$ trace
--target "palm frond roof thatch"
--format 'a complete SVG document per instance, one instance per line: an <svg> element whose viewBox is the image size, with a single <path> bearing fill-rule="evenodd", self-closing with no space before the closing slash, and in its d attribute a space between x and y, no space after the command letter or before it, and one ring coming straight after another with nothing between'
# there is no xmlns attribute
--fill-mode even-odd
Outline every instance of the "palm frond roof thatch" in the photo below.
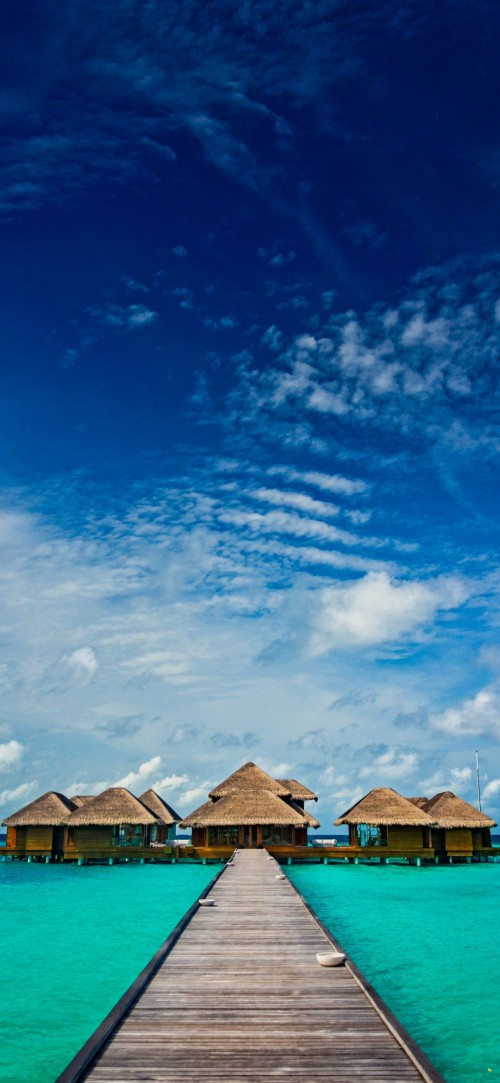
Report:
<svg viewBox="0 0 500 1083"><path fill-rule="evenodd" d="M430 826L431 820L427 813L389 787L373 789L350 808L335 821L335 825L346 824L390 825L419 826Z"/></svg>
<svg viewBox="0 0 500 1083"><path fill-rule="evenodd" d="M428 798L426 797L408 797L405 799L409 801L418 807L425 809L426 804L427 806Z"/></svg>
<svg viewBox="0 0 500 1083"><path fill-rule="evenodd" d="M317 795L312 791L295 779L277 779L276 781L290 793L292 800L313 800L317 801Z"/></svg>
<svg viewBox="0 0 500 1083"><path fill-rule="evenodd" d="M79 808L86 802L93 800L95 795L72 795L71 800L75 806Z"/></svg>
<svg viewBox="0 0 500 1083"><path fill-rule="evenodd" d="M214 799L221 798L235 791L249 790L253 791L265 789L281 797L291 797L290 789L285 787L252 762L249 761L229 776L209 793L209 797Z"/></svg>
<svg viewBox="0 0 500 1083"><path fill-rule="evenodd" d="M133 824L157 824L158 820L146 807L143 803L126 789L119 787L112 787L95 797L91 801L87 801L68 816L66 822L69 826L86 825L117 825L122 823Z"/></svg>
<svg viewBox="0 0 500 1083"><path fill-rule="evenodd" d="M149 789L139 797L139 801L165 826L170 826L173 824L179 823L181 818L165 800L152 789Z"/></svg>
<svg viewBox="0 0 500 1083"><path fill-rule="evenodd" d="M59 826L66 822L67 817L76 807L73 801L62 794L54 791L48 791L3 820L3 824L10 827L25 826Z"/></svg>
<svg viewBox="0 0 500 1083"><path fill-rule="evenodd" d="M303 825L307 827L312 827L316 828L320 826L319 822L309 811L304 809L300 806L296 804L292 800L291 805L292 809L293 808L300 814L303 821Z"/></svg>
<svg viewBox="0 0 500 1083"><path fill-rule="evenodd" d="M304 826L309 814L284 801L269 789L260 788L256 790L236 790L227 794L216 801L210 800L182 820L180 827L237 826L242 824L263 825L271 824Z"/></svg>
<svg viewBox="0 0 500 1083"><path fill-rule="evenodd" d="M425 810L432 820L443 828L483 828L496 826L496 822L467 802L450 791L443 791L426 802Z"/></svg>

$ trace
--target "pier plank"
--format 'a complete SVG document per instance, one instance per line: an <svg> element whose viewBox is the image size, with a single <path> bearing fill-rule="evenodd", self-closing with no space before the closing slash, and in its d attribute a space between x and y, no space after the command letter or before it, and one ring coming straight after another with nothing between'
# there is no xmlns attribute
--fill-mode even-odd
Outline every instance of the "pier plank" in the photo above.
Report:
<svg viewBox="0 0 500 1083"><path fill-rule="evenodd" d="M215 906L198 908L151 980L89 1066L78 1074L63 1073L62 1081L88 1080L92 1083L216 1083L275 1083L279 1079L293 1078L296 1083L320 1083L324 1080L346 1083L361 1080L371 1083L445 1083L439 1074L390 1015L353 966L326 968L317 965L316 952L329 949L333 942L287 879L277 879L280 868L263 850L239 850L211 890Z"/></svg>

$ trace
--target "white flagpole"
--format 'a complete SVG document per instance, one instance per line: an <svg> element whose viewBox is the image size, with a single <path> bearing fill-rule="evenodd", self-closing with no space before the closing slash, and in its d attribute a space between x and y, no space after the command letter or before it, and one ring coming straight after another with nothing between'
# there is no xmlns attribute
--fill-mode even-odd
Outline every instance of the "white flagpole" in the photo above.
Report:
<svg viewBox="0 0 500 1083"><path fill-rule="evenodd" d="M476 771L477 789L478 799L479 811L482 811L481 802L480 777L479 779L479 765L478 754L477 749L475 753L476 759Z"/></svg>

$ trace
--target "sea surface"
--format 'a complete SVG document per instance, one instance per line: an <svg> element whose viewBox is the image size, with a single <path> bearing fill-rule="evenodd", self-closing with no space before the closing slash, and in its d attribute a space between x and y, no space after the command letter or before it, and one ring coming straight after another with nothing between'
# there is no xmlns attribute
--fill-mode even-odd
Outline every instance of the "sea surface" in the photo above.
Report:
<svg viewBox="0 0 500 1083"><path fill-rule="evenodd" d="M117 865L110 867L0 862L1 969L0 996L0 1078L3 1083L52 1083L133 980L215 874L219 866L181 865ZM499 1035L500 1031L500 863L425 867L338 864L285 867L288 875L449 1083L475 1083L500 1077Z"/></svg>
<svg viewBox="0 0 500 1083"><path fill-rule="evenodd" d="M216 873L220 866L123 864L111 866L50 865L20 862L0 862L1 979L0 984L0 1080L4 1083L52 1083L136 977Z"/></svg>
<svg viewBox="0 0 500 1083"><path fill-rule="evenodd" d="M287 875L449 1083L473 1083L500 1078L500 863L411 867L404 865L352 865L340 863L329 865L294 865L285 869Z"/></svg>

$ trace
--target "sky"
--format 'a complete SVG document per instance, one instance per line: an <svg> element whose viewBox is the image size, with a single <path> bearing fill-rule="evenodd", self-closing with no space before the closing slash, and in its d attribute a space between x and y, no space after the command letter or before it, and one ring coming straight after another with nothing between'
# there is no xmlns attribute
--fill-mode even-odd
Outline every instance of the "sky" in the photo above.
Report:
<svg viewBox="0 0 500 1083"><path fill-rule="evenodd" d="M0 226L2 240L0 454L0 815L5 816L50 788L71 795L123 784L137 794L152 786L184 815L205 801L208 790L249 759L277 777L296 777L317 792L321 830L375 785L426 797L448 788L476 804L475 753L478 749L483 810L500 816L500 579L498 567L500 412L498 341L500 322L499 6L494 0L447 0L423 6L418 0L241 0L117 0L113 3L9 0L4 4Z"/></svg>

